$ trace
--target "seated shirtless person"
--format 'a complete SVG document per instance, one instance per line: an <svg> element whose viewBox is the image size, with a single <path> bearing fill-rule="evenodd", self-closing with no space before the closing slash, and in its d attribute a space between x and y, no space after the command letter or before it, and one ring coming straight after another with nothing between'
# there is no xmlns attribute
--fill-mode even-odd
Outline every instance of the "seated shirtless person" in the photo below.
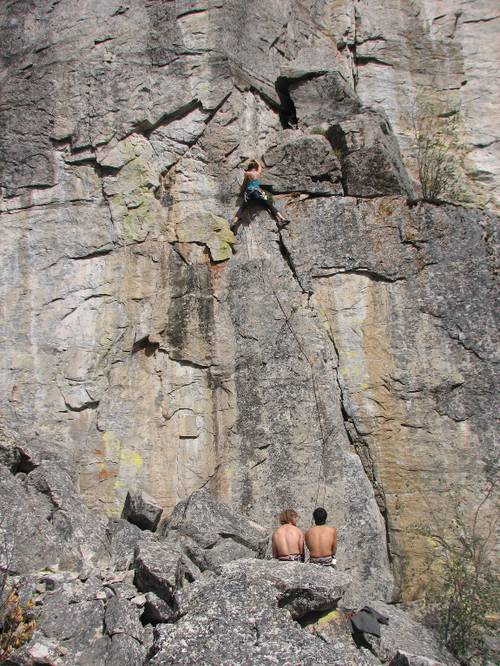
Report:
<svg viewBox="0 0 500 666"><path fill-rule="evenodd" d="M335 566L336 562L335 558L336 550L336 528L326 525L327 513L324 508L316 508L313 513L315 525L306 532L305 539L310 555L309 562L325 566Z"/></svg>
<svg viewBox="0 0 500 666"><path fill-rule="evenodd" d="M284 510L279 515L280 527L275 530L272 537L272 549L273 557L281 561L304 561L304 536L301 530L296 527L297 513L293 510Z"/></svg>

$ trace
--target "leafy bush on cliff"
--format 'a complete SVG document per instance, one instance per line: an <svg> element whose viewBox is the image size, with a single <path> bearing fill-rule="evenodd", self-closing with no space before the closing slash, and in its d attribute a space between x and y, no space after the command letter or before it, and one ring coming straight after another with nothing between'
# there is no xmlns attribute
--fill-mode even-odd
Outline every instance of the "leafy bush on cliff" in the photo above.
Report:
<svg viewBox="0 0 500 666"><path fill-rule="evenodd" d="M421 533L430 539L434 548L435 556L432 566L436 572L436 584L426 597L426 621L439 635L449 650L464 664L477 664L482 666L499 663L494 646L495 625L498 621L499 614L500 584L494 561L493 542L496 520L492 519L485 525L480 525L481 510L492 495L493 489L492 484L479 504L469 524L463 519L458 509L448 534L428 528L421 529Z"/></svg>
<svg viewBox="0 0 500 666"><path fill-rule="evenodd" d="M23 604L16 586L9 584L9 571L12 554L6 536L5 528L0 523L0 662L5 661L13 650L30 640L36 627L36 621L33 610L34 603L30 600Z"/></svg>
<svg viewBox="0 0 500 666"><path fill-rule="evenodd" d="M460 145L458 137L458 115L456 111L439 104L417 99L416 105L412 115L412 128L418 174L423 200L432 202L447 201L458 201L462 195L460 184L461 167L460 162Z"/></svg>

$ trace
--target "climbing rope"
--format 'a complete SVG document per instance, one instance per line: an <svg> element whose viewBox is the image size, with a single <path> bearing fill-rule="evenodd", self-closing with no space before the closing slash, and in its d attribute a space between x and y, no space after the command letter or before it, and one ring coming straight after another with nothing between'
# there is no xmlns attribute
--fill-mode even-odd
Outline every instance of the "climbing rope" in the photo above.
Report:
<svg viewBox="0 0 500 666"><path fill-rule="evenodd" d="M266 282L264 274L264 259L260 259L260 268L261 278L264 285L269 285L272 293L284 317L285 323L294 338L300 353L310 367L311 383L316 409L318 416L318 420L322 445L321 450L321 457L319 469L315 506L318 506L320 495L321 484L323 487L323 503L326 496L326 487L324 475L324 460L327 443L334 431L333 427L326 436L321 412L317 386L313 363L306 352L302 343L298 335L290 321L290 317L287 313L275 289L271 275L268 273L269 278ZM280 240L282 242L281 232L279 232Z"/></svg>

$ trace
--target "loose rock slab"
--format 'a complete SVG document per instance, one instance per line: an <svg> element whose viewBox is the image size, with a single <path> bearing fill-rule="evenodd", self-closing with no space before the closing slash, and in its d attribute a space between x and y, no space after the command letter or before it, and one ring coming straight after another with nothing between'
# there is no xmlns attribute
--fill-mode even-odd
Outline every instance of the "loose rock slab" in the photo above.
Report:
<svg viewBox="0 0 500 666"><path fill-rule="evenodd" d="M163 509L152 497L143 491L136 491L138 492L128 491L122 514L122 518L126 519L131 523L136 525L140 528L155 531L160 520Z"/></svg>

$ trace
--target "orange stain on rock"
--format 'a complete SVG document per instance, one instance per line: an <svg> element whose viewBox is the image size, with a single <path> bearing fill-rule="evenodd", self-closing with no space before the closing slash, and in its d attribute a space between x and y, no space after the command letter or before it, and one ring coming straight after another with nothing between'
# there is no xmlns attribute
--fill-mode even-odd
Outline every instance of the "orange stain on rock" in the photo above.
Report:
<svg viewBox="0 0 500 666"><path fill-rule="evenodd" d="M116 471L112 470L109 470L103 467L98 473L98 477L100 481L107 479L112 478L116 476Z"/></svg>

